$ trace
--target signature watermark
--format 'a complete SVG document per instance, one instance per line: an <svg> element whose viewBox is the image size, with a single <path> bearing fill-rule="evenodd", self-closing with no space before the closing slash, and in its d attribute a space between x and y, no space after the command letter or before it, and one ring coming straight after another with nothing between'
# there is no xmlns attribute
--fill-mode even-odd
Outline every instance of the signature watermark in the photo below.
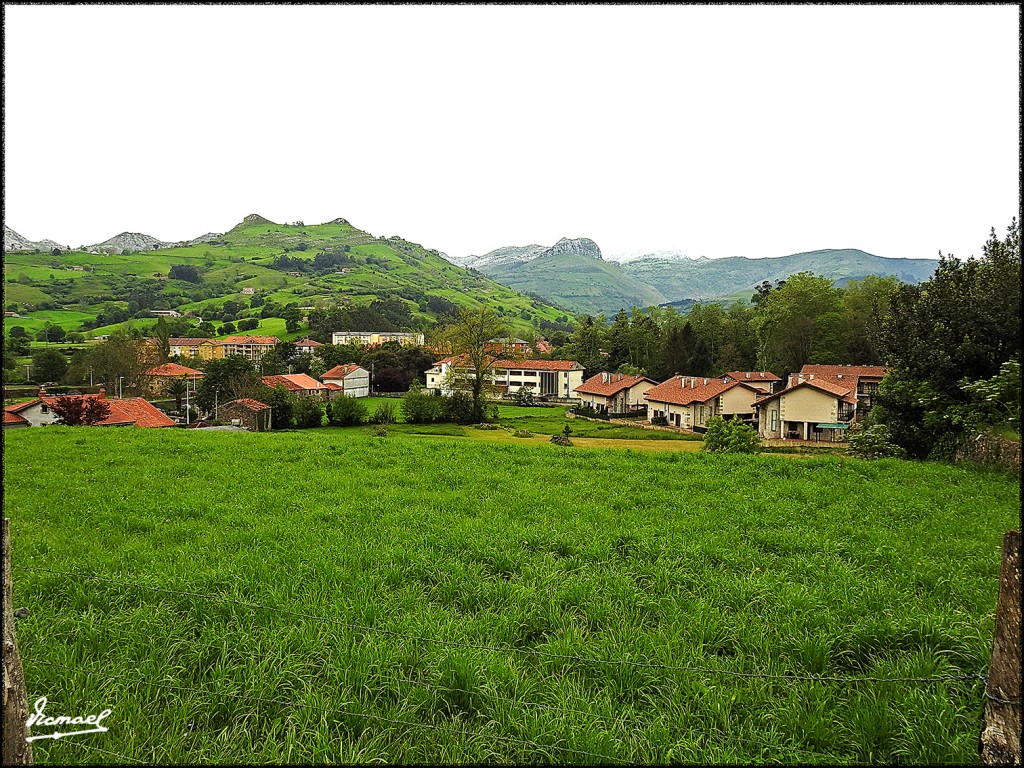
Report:
<svg viewBox="0 0 1024 768"><path fill-rule="evenodd" d="M48 734L43 734L26 737L26 740L30 742L41 739L58 739L69 736L101 732L105 732L109 729L101 725L102 720L109 716L112 710L108 708L97 714L89 715L85 717L79 716L74 717L66 716L47 716L45 711L48 701L46 697L40 697L34 704L35 712L28 716L26 723L29 728L35 725L43 726L82 725L93 726L89 728L64 732L58 731Z"/></svg>

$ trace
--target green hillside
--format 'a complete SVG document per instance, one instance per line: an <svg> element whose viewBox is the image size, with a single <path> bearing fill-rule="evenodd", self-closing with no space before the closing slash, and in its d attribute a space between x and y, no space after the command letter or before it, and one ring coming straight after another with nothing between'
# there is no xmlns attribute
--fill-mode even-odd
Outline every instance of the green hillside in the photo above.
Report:
<svg viewBox="0 0 1024 768"><path fill-rule="evenodd" d="M411 317L407 330L428 330L442 313L458 307L492 306L520 334L536 328L541 321L564 322L568 313L540 299L525 296L478 273L451 264L436 251L398 237L377 238L340 219L320 225L278 224L252 214L217 241L145 252L126 252L121 254L9 252L4 255L4 309L22 314L23 318L5 318L5 331L18 324L31 331L41 329L47 320L70 331L93 331L135 320L151 319L150 311L171 309L205 318L220 316L227 300L242 306L237 319L260 316L259 308L269 302L327 309L368 306L379 299L404 302ZM194 267L198 280L169 279L172 267Z"/></svg>
<svg viewBox="0 0 1024 768"><path fill-rule="evenodd" d="M743 297L748 300L758 284L765 280L775 281L803 271L825 276L839 282L870 275L887 276L894 275L904 282L915 284L931 276L938 262L930 259L895 259L879 257L856 249L827 249L780 257L759 259L732 257L717 259L672 260L649 258L639 259L622 264L624 272L640 283L657 287L671 302L683 299L710 299L726 297Z"/></svg>
<svg viewBox="0 0 1024 768"><path fill-rule="evenodd" d="M592 257L569 254L547 254L528 261L484 267L485 274L516 290L538 294L549 300L578 312L587 314L610 313L635 306L646 307L663 303L668 299L652 285L645 284L626 273L619 264Z"/></svg>

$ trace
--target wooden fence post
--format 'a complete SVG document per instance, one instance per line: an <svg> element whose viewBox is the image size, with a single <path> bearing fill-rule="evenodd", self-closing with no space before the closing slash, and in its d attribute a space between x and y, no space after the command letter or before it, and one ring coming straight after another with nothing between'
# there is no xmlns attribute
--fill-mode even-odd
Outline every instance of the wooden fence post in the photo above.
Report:
<svg viewBox="0 0 1024 768"><path fill-rule="evenodd" d="M992 654L986 691L985 709L980 742L980 757L982 765L1021 765L1021 722L1020 699L1021 667L1021 578L1020 561L1021 531L1009 531L1004 536L998 600L996 612Z"/></svg>
<svg viewBox="0 0 1024 768"><path fill-rule="evenodd" d="M23 670L15 638L12 603L9 528L9 520L4 517L2 530L3 584L3 737L2 757L4 765L29 765L33 763L32 744L26 740L29 734L27 723L29 712Z"/></svg>

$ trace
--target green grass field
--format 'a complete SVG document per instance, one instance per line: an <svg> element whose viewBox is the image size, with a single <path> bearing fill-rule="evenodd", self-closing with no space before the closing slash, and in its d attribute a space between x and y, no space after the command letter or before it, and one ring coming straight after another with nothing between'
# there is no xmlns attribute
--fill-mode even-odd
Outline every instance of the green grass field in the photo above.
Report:
<svg viewBox="0 0 1024 768"><path fill-rule="evenodd" d="M985 684L959 676L987 672L1002 534L1019 522L1019 480L963 467L884 460L723 456L488 443L398 432L376 438L365 428L261 434L159 430L48 427L4 432L4 510L12 529L14 603L31 611L16 627L31 702L46 695L52 714L85 715L110 707L106 733L34 742L40 765L119 762L248 764L271 763L975 763Z"/></svg>

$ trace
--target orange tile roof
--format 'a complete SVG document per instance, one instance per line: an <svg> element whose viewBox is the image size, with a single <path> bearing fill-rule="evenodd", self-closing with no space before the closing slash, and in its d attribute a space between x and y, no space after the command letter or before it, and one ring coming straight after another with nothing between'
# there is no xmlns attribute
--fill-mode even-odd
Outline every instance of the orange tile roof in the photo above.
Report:
<svg viewBox="0 0 1024 768"><path fill-rule="evenodd" d="M769 371L729 371L721 375L728 376L738 381L768 381L772 382L779 381L783 381L780 377Z"/></svg>
<svg viewBox="0 0 1024 768"><path fill-rule="evenodd" d="M833 378L842 373L844 379L848 377L882 378L885 374L887 369L883 366L832 365L818 365L806 364L801 369L800 374L804 376L811 374Z"/></svg>
<svg viewBox="0 0 1024 768"><path fill-rule="evenodd" d="M317 390L324 389L325 385L306 374L291 374L287 375L274 375L261 377L265 385L273 388L279 385L283 386L290 391L298 391Z"/></svg>
<svg viewBox="0 0 1024 768"><path fill-rule="evenodd" d="M301 347L305 346L312 347L324 346L324 344L315 340L311 340L307 338L301 341L295 342L295 347Z"/></svg>
<svg viewBox="0 0 1024 768"><path fill-rule="evenodd" d="M670 379L646 391L644 396L647 400L682 405L686 405L696 402L706 402L732 388L745 385L737 381L723 382L719 379L713 378L682 376L675 376Z"/></svg>
<svg viewBox="0 0 1024 768"><path fill-rule="evenodd" d="M251 344L262 345L274 345L278 344L280 340L276 337L270 336L259 336L233 335L223 339L220 343L224 344L241 345Z"/></svg>
<svg viewBox="0 0 1024 768"><path fill-rule="evenodd" d="M251 398L240 398L224 405L229 405L233 403L236 403L241 405L249 410L256 411L260 411L271 408L271 406Z"/></svg>
<svg viewBox="0 0 1024 768"><path fill-rule="evenodd" d="M345 378L353 372L361 367L357 364L346 364L336 366L323 374L320 379L338 379Z"/></svg>
<svg viewBox="0 0 1024 768"><path fill-rule="evenodd" d="M168 362L145 370L142 375L146 376L163 377L186 377L203 378L204 374L200 371L184 366L172 362Z"/></svg>
<svg viewBox="0 0 1024 768"><path fill-rule="evenodd" d="M339 391L343 391L344 387L335 383L331 382L325 382L324 386L330 390Z"/></svg>
<svg viewBox="0 0 1024 768"><path fill-rule="evenodd" d="M755 401L753 405L760 405L790 392L800 387L807 386L832 396L844 402L852 404L856 403L853 387L822 379L815 378L814 380L805 380L772 394L760 398Z"/></svg>
<svg viewBox="0 0 1024 768"><path fill-rule="evenodd" d="M204 343L208 343L216 345L222 344L221 342L213 339L201 337L183 337L179 338L170 338L169 341L170 346L197 346ZM156 342L156 339L150 339L151 342Z"/></svg>
<svg viewBox="0 0 1024 768"><path fill-rule="evenodd" d="M170 427L175 426L175 422L169 417L143 398L132 398L118 399L107 399L110 409L108 417L98 424L100 425L133 424L137 427L148 428Z"/></svg>
<svg viewBox="0 0 1024 768"><path fill-rule="evenodd" d="M493 367L497 369L517 369L530 370L565 371L579 369L583 368L578 362L569 360L497 360L493 362Z"/></svg>
<svg viewBox="0 0 1024 768"><path fill-rule="evenodd" d="M4 425L29 424L30 422L26 419L18 414L6 408L4 410L4 417L3 421Z"/></svg>
<svg viewBox="0 0 1024 768"><path fill-rule="evenodd" d="M641 375L610 374L602 372L590 378L582 384L574 389L576 393L591 394L605 396L612 396L641 382L646 381L656 384L653 380Z"/></svg>

